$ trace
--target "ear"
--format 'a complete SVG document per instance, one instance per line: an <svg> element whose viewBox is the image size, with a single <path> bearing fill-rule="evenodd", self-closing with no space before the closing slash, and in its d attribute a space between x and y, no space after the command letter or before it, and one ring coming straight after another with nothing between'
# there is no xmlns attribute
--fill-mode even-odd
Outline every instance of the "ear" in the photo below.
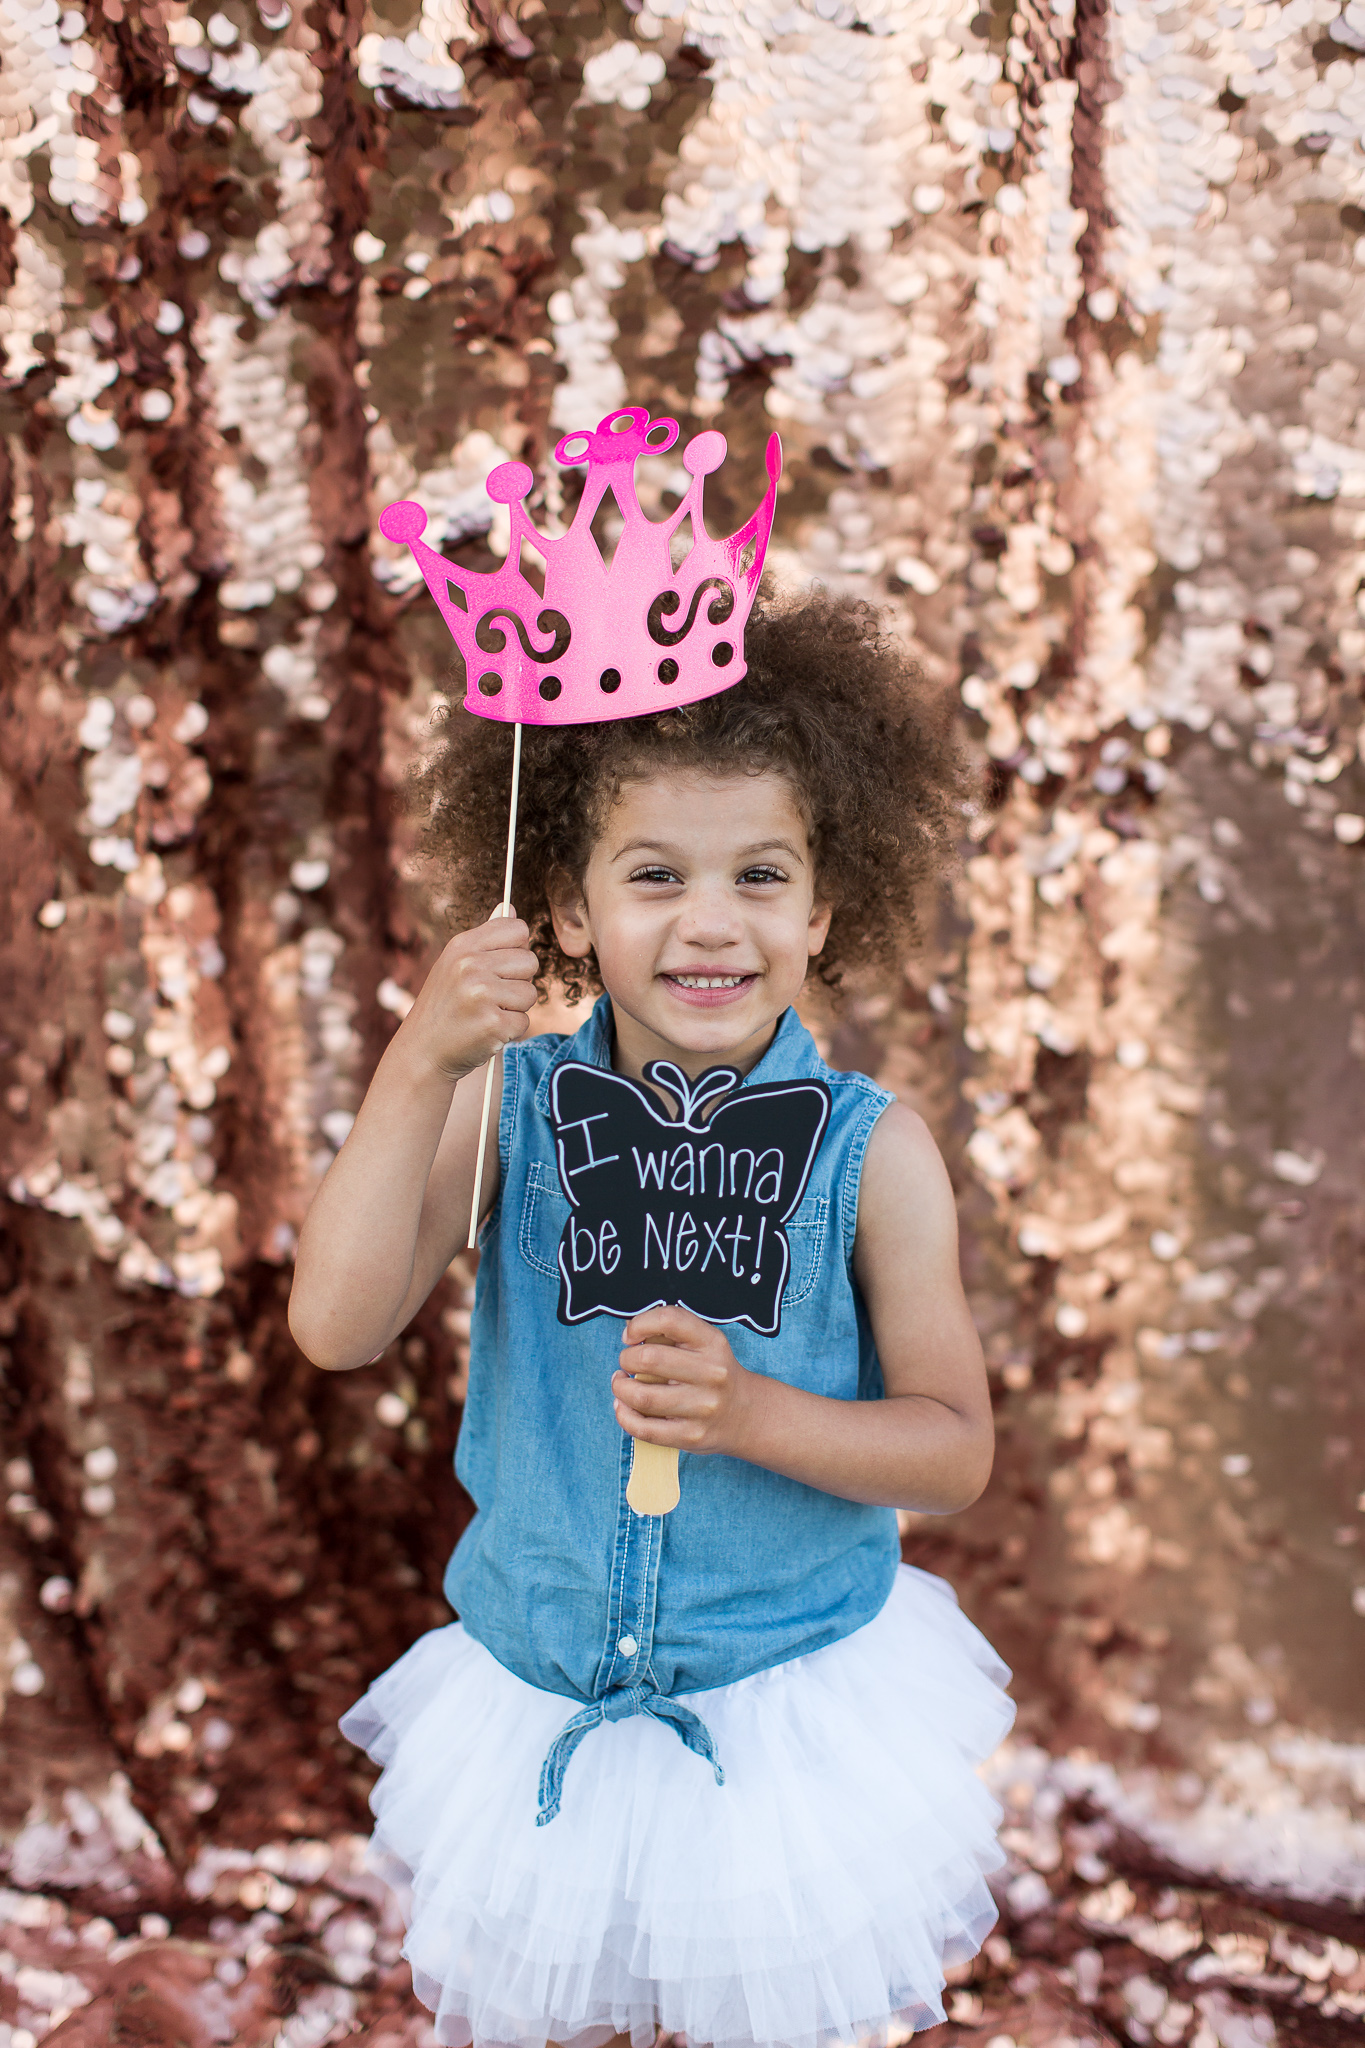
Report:
<svg viewBox="0 0 1365 2048"><path fill-rule="evenodd" d="M593 940L586 902L581 888L567 872L560 870L551 875L547 891L551 920L558 945L566 957L573 959L585 959L593 952Z"/></svg>
<svg viewBox="0 0 1365 2048"><path fill-rule="evenodd" d="M832 906L817 899L812 905L808 925L808 953L811 958L818 956L826 942L832 917Z"/></svg>

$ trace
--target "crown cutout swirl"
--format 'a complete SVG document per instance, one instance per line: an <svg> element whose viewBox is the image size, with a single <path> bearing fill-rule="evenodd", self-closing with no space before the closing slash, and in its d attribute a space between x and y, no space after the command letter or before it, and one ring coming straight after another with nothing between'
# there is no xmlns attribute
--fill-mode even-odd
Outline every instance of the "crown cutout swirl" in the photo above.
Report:
<svg viewBox="0 0 1365 2048"><path fill-rule="evenodd" d="M669 451L679 437L678 423L633 406L608 415L597 428L564 435L553 452L561 467L586 466L582 495L567 534L548 538L533 526L524 505L536 479L527 464L512 460L492 470L484 487L492 501L509 506L511 538L504 563L492 575L466 570L422 542L428 515L412 500L387 506L378 522L385 539L410 549L466 665L465 709L489 719L533 724L574 724L638 716L714 695L744 676L743 632L758 588L773 521L781 462L780 440L773 433L766 448L767 492L746 525L723 540L707 535L703 515L704 479L724 462L728 443L720 431L706 430L689 441L680 458L692 481L679 506L661 522L649 519L640 506L634 483L637 458ZM608 566L592 532L592 522L608 491L622 514L623 528ZM522 568L522 542L544 560L544 592L538 591ZM676 571L671 560L672 536L690 518L693 541Z"/></svg>

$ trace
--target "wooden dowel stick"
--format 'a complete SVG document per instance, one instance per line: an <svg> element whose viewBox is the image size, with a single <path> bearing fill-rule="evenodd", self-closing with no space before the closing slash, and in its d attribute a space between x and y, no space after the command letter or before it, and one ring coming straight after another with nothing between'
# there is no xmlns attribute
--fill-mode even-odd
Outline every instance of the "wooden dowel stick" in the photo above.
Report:
<svg viewBox="0 0 1365 2048"><path fill-rule="evenodd" d="M468 1241L468 1248L476 1249L486 1146L490 1116L495 1065L501 1054L494 1052L487 1064L477 1151ZM514 743L503 900L493 915L503 917L511 915L511 899L522 746L522 725L517 721L514 725Z"/></svg>

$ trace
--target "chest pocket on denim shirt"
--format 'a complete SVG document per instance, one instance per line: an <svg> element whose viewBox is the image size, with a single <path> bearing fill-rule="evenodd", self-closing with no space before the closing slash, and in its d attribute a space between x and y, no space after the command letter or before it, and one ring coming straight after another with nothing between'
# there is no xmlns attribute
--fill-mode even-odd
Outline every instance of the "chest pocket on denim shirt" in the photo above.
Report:
<svg viewBox="0 0 1365 2048"><path fill-rule="evenodd" d="M558 1254L562 1233L571 1208L563 1193L555 1165L533 1160L528 1169L517 1241L522 1258L537 1274L559 1279ZM827 1234L828 1200L825 1196L808 1197L786 1229L790 1252L790 1267L783 1297L784 1306L795 1306L808 1298L818 1283Z"/></svg>
<svg viewBox="0 0 1365 2048"><path fill-rule="evenodd" d="M528 1169L518 1237L519 1249L524 1260L536 1273L559 1279L558 1253L561 1236L570 1212L570 1206L562 1191L556 1165L533 1159Z"/></svg>
<svg viewBox="0 0 1365 2048"><path fill-rule="evenodd" d="M783 1296L783 1307L794 1306L808 1299L818 1282L827 1233L828 1199L822 1195L808 1198L800 1205L796 1216L784 1227L790 1250L790 1268Z"/></svg>

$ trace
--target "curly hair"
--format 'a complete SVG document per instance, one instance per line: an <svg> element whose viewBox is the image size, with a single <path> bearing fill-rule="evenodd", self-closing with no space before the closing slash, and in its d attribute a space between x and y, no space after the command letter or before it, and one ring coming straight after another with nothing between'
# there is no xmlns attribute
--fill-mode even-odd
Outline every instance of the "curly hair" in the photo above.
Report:
<svg viewBox="0 0 1365 2048"><path fill-rule="evenodd" d="M557 945L550 912L550 890L556 875L580 882L607 813L625 783L674 770L756 774L775 770L788 780L808 826L820 899L833 909L828 939L813 968L835 993L849 973L899 972L919 933L923 892L952 864L971 792L971 776L956 737L952 704L932 698L917 668L867 603L818 591L758 602L745 630L746 676L708 699L633 719L589 725L525 727L513 895L542 963L541 986L556 980L572 1001L601 988L596 959L572 960ZM485 919L501 894L511 749L505 726L456 709L444 714L443 742L413 778L413 796L428 815L423 848L450 877L450 911L461 929Z"/></svg>

